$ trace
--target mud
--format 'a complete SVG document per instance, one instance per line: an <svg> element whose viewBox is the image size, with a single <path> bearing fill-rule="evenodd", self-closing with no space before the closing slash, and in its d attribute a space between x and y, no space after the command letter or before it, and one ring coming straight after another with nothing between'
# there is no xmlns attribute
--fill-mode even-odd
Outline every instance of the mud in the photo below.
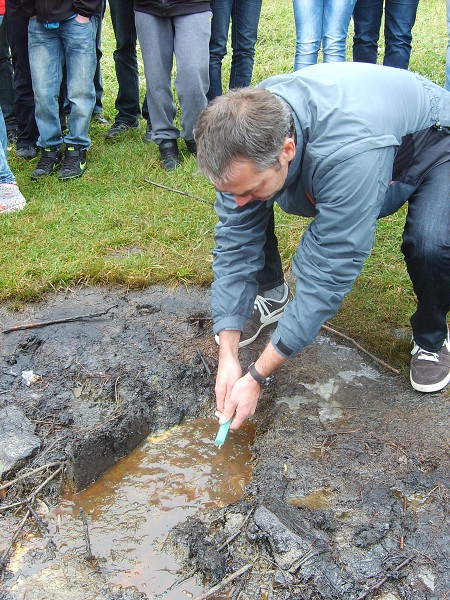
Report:
<svg viewBox="0 0 450 600"><path fill-rule="evenodd" d="M219 509L205 511L171 530L165 546L184 566L187 574L194 571L207 588L248 563L253 566L227 588L229 598L276 600L311 598L443 599L450 588L448 509L448 392L425 395L414 393L407 382L382 370L366 356L328 336L322 338L278 372L274 384L264 392L255 420L256 438L252 447L254 472L243 501ZM211 417L214 409L214 375L218 353L211 334L208 290L194 287L170 289L155 286L141 292L92 288L79 288L48 296L44 301L13 312L6 307L0 309L1 330L15 325L109 311L106 315L1 335L0 408L15 405L34 423L42 445L24 467L28 469L58 461L66 461L64 480L55 477L43 489L47 505L57 505L63 484L80 491L150 434L182 422L187 417ZM154 598L137 591L114 586L98 565L90 565L82 555L60 557L48 543L50 572L75 570L70 597L82 600L93 598ZM0 491L0 508L20 500L48 476L48 471ZM0 513L3 521L0 552L4 552L22 515L11 510ZM247 365L264 345L264 338L242 352L242 363ZM60 590L52 595L49 576L39 600L66 597ZM92 581L88 592L81 584L87 567ZM35 380L27 386L21 372L33 370ZM36 527L30 519L21 535ZM20 471L2 475L5 481L24 471ZM0 597L12 598L4 589Z"/></svg>

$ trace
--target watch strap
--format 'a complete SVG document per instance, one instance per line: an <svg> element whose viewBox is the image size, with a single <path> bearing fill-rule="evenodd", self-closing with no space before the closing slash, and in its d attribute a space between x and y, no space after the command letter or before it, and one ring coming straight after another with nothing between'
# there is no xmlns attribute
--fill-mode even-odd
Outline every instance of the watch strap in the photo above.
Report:
<svg viewBox="0 0 450 600"><path fill-rule="evenodd" d="M272 382L273 378L273 376L263 377L257 370L254 362L249 365L248 370L248 371L252 378L256 380L261 386L267 386Z"/></svg>

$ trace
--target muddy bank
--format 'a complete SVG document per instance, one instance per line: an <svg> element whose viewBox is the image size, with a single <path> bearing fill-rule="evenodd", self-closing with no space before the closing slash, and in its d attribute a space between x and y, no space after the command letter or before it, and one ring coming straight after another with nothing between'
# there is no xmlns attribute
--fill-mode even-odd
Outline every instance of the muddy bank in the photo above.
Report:
<svg viewBox="0 0 450 600"><path fill-rule="evenodd" d="M381 370L365 356L327 336L323 338L278 372L275 383L264 392L256 419L257 433L254 445L254 475L243 502L198 516L173 530L166 545L191 572L194 566L209 587L246 565L253 565L229 586L230 598L248 599L343 598L443 598L450 587L448 549L448 393L421 395L410 390L408 383ZM5 307L0 309L1 330L20 324L108 312L102 316L1 335L0 408L18 407L34 426L39 443L33 455L1 478L7 481L25 469L65 461L65 479L76 489L82 489L151 433L179 423L186 417L211 416L214 405L214 376L217 355L209 319L209 292L205 289L156 287L140 292L83 288L51 296L14 314ZM1 507L20 501L49 476L49 468L0 492ZM120 594L139 594L137 590L113 589L99 565L88 566L105 598L121 598ZM3 511L5 526L0 552L5 550L22 516ZM46 502L56 504L60 491L59 475L45 485ZM264 339L242 353L242 364L248 364L264 344ZM57 570L67 572L66 558L56 555L48 561ZM74 584L80 600L94 597ZM48 588L44 598L64 597ZM34 373L32 381L22 378L25 371Z"/></svg>

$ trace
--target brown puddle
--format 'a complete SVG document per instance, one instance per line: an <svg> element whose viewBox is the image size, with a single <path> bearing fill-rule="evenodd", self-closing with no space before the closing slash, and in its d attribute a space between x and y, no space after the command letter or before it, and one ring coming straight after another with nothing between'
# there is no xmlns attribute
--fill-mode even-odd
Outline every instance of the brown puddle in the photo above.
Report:
<svg viewBox="0 0 450 600"><path fill-rule="evenodd" d="M180 578L179 565L171 555L163 552L162 546L170 528L205 509L224 506L237 501L241 497L252 476L250 446L254 436L254 428L249 424L236 432L230 432L224 446L219 450L213 443L218 428L217 421L212 419L195 419L157 435L151 436L128 456L123 459L86 490L77 494L65 494L59 507L47 516L51 533L59 551L64 552L69 549L79 549L80 553L86 552L80 508L87 516L92 555L100 559L100 568L112 583L126 587L133 585L152 598L166 590ZM164 600L172 600L199 595L205 589L192 577L164 595ZM16 576L28 576L20 567L20 560L16 572Z"/></svg>

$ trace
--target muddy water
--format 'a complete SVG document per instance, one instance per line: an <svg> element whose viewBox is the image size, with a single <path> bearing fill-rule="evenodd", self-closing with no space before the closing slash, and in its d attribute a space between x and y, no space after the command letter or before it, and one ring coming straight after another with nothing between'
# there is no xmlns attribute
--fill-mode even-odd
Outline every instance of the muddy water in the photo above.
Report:
<svg viewBox="0 0 450 600"><path fill-rule="evenodd" d="M149 438L132 453L121 461L85 491L77 494L66 493L61 503L50 519L51 534L60 552L75 548L85 553L81 508L86 513L92 554L99 559L99 566L111 582L125 587L133 585L152 598L166 590L180 578L179 565L171 555L165 554L162 545L169 531L174 525L207 508L224 506L240 498L251 477L250 444L253 439L253 430L250 425L236 432L231 432L220 451L214 444L218 421L211 419L195 419ZM172 600L199 595L205 589L192 577L164 595L165 600Z"/></svg>

